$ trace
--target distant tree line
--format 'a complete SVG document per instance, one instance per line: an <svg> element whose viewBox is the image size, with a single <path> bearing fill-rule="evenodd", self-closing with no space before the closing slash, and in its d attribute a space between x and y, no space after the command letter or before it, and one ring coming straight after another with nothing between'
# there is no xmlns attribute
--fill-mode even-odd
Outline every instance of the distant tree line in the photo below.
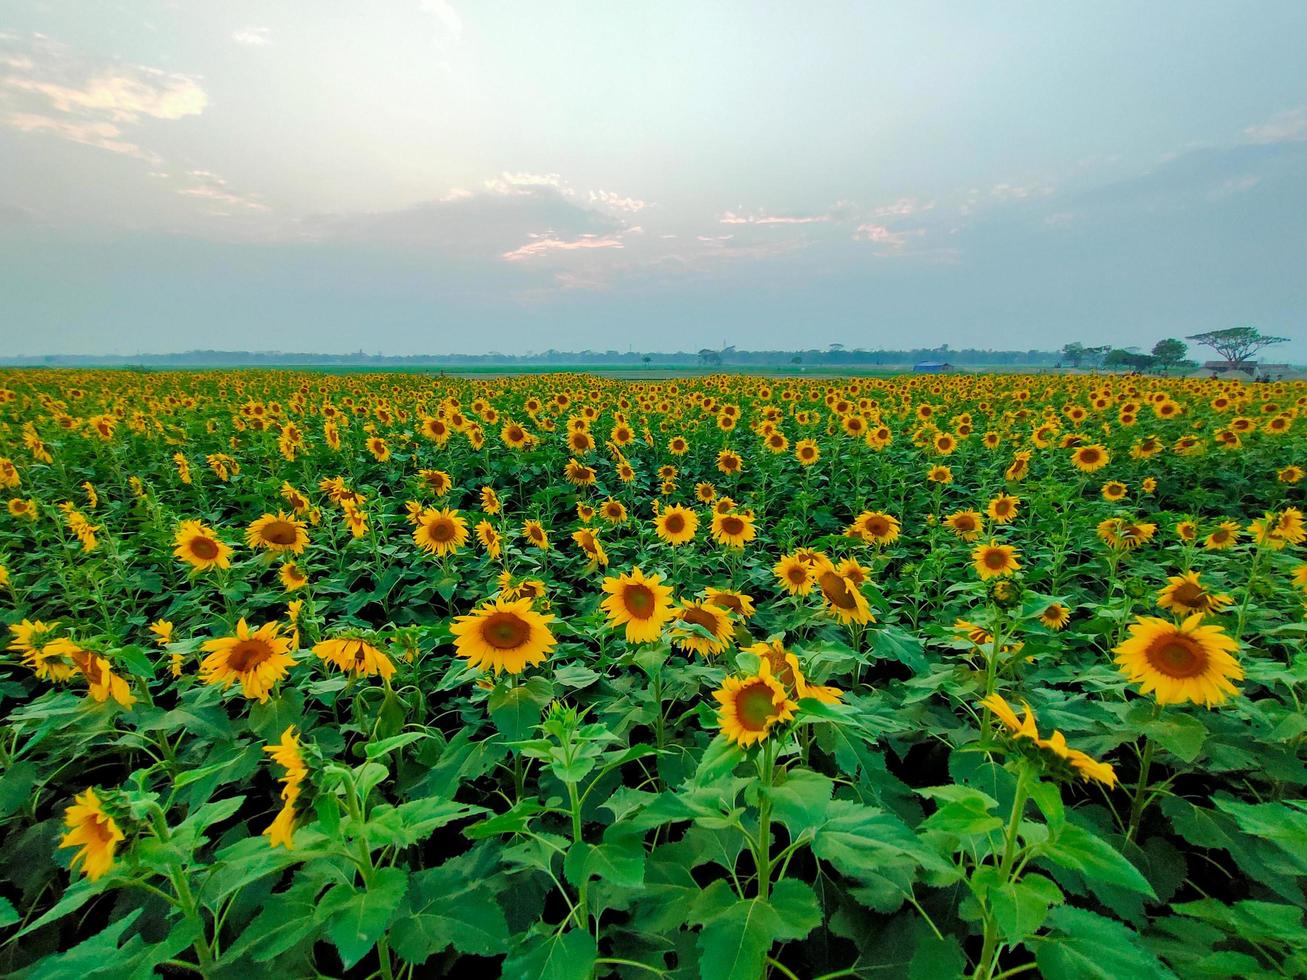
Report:
<svg viewBox="0 0 1307 980"><path fill-rule="evenodd" d="M952 348L947 344L929 348L897 349L849 348L841 344L798 350L740 350L733 346L674 352L595 350L512 353L383 355L359 351L342 354L298 352L196 350L174 354L0 356L0 363L19 366L164 367L327 366L424 368L560 366L663 367L719 369L725 367L903 367L925 361L944 362L952 366L1041 366L1160 372L1196 368L1196 362L1186 359L1188 344L1175 337L1159 340L1147 354L1137 347L1089 346L1080 342L1067 343L1060 351ZM1237 327L1188 336L1184 338L1217 351L1232 368L1246 367L1254 353L1287 339L1263 335L1255 327Z"/></svg>
<svg viewBox="0 0 1307 980"><path fill-rule="evenodd" d="M713 368L735 366L907 366L925 360L946 361L954 365L1014 365L1053 366L1062 356L1056 351L1034 350L954 349L948 346L896 350L853 348L834 343L826 347L796 350L741 350L731 346L696 351L655 352L604 350L563 351L552 349L537 353L521 353L382 355L358 351L346 354L201 350L170 354L105 355L55 355L3 358L3 363L33 365L130 366L283 366L316 365L394 367L576 365L702 367Z"/></svg>
<svg viewBox="0 0 1307 980"><path fill-rule="evenodd" d="M1188 345L1178 338L1168 338L1157 341L1150 353L1143 353L1138 347L1116 348L1109 346L1087 346L1077 341L1066 345L1060 350L1062 362L1071 367L1102 367L1113 370L1166 373L1176 369L1192 370L1198 366L1195 361L1187 359ZM1267 347L1287 342L1288 338L1263 335L1256 327L1240 326L1191 335L1185 339L1209 348L1222 356L1229 370L1245 369L1250 366L1252 356Z"/></svg>

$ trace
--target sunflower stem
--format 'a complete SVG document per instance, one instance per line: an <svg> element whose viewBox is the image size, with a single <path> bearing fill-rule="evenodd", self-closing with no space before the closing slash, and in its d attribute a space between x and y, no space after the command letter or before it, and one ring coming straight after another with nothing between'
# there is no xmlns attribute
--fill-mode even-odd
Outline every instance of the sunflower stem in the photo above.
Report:
<svg viewBox="0 0 1307 980"><path fill-rule="evenodd" d="M1125 836L1126 842L1133 842L1136 838L1147 802L1147 794L1151 766L1155 745L1151 737L1145 735L1144 746L1142 751L1139 777L1132 800L1130 814Z"/></svg>

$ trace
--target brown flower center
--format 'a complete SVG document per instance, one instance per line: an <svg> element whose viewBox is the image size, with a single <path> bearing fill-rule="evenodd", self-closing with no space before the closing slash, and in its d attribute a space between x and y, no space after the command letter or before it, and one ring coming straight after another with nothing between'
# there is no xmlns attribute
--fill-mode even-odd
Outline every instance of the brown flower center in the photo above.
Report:
<svg viewBox="0 0 1307 980"><path fill-rule="evenodd" d="M753 732L764 731L774 713L773 692L769 686L759 680L747 685L737 692L735 700L736 714L741 727Z"/></svg>
<svg viewBox="0 0 1307 980"><path fill-rule="evenodd" d="M636 583L627 585L622 594L623 604L630 615L638 619L647 619L651 617L655 606L655 595L649 587L643 584Z"/></svg>
<svg viewBox="0 0 1307 980"><path fill-rule="evenodd" d="M263 540L270 544L281 546L293 545L297 539L297 528L288 521L275 520L265 525L260 532Z"/></svg>
<svg viewBox="0 0 1307 980"><path fill-rule="evenodd" d="M671 534L679 534L683 532L685 528L685 519L683 515L679 513L670 513L665 517L664 524L664 529Z"/></svg>
<svg viewBox="0 0 1307 980"><path fill-rule="evenodd" d="M254 669L274 655L272 649L265 641L258 639L249 639L237 642L230 650L227 657L227 665L233 672L244 673Z"/></svg>
<svg viewBox="0 0 1307 980"><path fill-rule="evenodd" d="M502 650L514 649L526 643L531 633L530 625L512 612L497 612L482 622L481 631L483 640L495 649Z"/></svg>
<svg viewBox="0 0 1307 980"><path fill-rule="evenodd" d="M744 522L741 518L734 516L725 516L720 525L723 533L732 536L736 536L743 533L745 526Z"/></svg>
<svg viewBox="0 0 1307 980"><path fill-rule="evenodd" d="M1170 678L1177 679L1191 678L1203 673L1207 666L1208 656L1199 643L1183 634L1173 634L1157 639L1146 651L1147 660L1154 669Z"/></svg>
<svg viewBox="0 0 1307 980"><path fill-rule="evenodd" d="M1000 570L1006 567L1007 563L1007 557L1005 552L998 548L992 548L985 551L983 557L983 561L986 567L992 570Z"/></svg>
<svg viewBox="0 0 1307 980"><path fill-rule="evenodd" d="M208 537L198 536L191 539L189 543L189 550L194 557L202 561L211 561L219 557L220 551L217 543Z"/></svg>

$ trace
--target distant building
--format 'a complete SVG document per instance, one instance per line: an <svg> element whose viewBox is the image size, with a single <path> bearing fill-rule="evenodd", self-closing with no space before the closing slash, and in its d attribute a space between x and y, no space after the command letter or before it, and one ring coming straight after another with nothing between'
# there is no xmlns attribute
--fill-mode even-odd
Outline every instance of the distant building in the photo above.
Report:
<svg viewBox="0 0 1307 980"><path fill-rule="evenodd" d="M916 373L938 373L952 371L953 367L950 363L939 361L922 361L914 365L913 370Z"/></svg>

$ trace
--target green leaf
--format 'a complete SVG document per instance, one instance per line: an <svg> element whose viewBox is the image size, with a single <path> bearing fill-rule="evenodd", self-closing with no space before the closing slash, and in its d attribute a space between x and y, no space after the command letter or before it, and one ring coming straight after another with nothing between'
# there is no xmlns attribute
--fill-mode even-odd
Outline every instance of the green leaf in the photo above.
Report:
<svg viewBox="0 0 1307 980"><path fill-rule="evenodd" d="M1073 906L1063 905L1050 910L1047 921L1058 934L1036 946L1036 959L1041 973L1049 980L1119 980L1123 977L1139 977L1175 979L1175 975L1144 947L1138 934L1121 923Z"/></svg>
<svg viewBox="0 0 1307 980"><path fill-rule="evenodd" d="M875 633L872 645L872 652L878 658L898 661L908 667L916 674L928 673L929 663L924 654L923 646L918 638L896 626L889 625L882 628Z"/></svg>
<svg viewBox="0 0 1307 980"><path fill-rule="evenodd" d="M594 938L588 931L575 929L559 935L554 935L529 943L504 961L501 976L507 980L591 980L598 952Z"/></svg>
<svg viewBox="0 0 1307 980"><path fill-rule="evenodd" d="M1193 762L1197 757L1208 734L1207 729L1201 721L1191 715L1170 712L1166 716L1150 721L1142 730L1160 745L1186 763Z"/></svg>
<svg viewBox="0 0 1307 980"><path fill-rule="evenodd" d="M821 921L821 912L811 888L802 882L784 878L774 889L770 902L760 898L735 900L724 906L710 909L697 943L701 952L700 975L703 980L754 980L762 974L766 955L777 939L802 939Z"/></svg>
<svg viewBox="0 0 1307 980"><path fill-rule="evenodd" d="M507 741L520 741L526 739L540 722L543 709L554 696L553 684L546 678L536 675L525 683L512 686L501 684L492 691L487 700L487 706L495 726Z"/></svg>
<svg viewBox="0 0 1307 980"><path fill-rule="evenodd" d="M348 970L366 955L384 933L404 896L408 883L408 871L392 867L376 870L370 885L366 890L340 883L325 894L318 908L318 921L326 921L326 932L337 948L344 966Z"/></svg>
<svg viewBox="0 0 1307 980"><path fill-rule="evenodd" d="M1004 821L989 811L997 806L997 800L976 789L957 784L918 790L921 795L947 800L945 804L923 822L922 829L930 830L962 837L970 837L986 835L1003 828Z"/></svg>
<svg viewBox="0 0 1307 980"><path fill-rule="evenodd" d="M1057 864L1079 871L1091 879L1118 886L1152 898L1156 898L1153 888L1135 866L1105 840L1074 824L1066 824L1059 833L1038 847L1040 853Z"/></svg>
<svg viewBox="0 0 1307 980"><path fill-rule="evenodd" d="M504 914L489 883L499 869L497 852L484 845L441 866L411 875L408 893L391 929L390 941L397 953L413 966L421 966L430 956L451 946L463 953L488 956L508 951L510 933Z"/></svg>
<svg viewBox="0 0 1307 980"><path fill-rule="evenodd" d="M12 903L6 898L0 897L0 928L6 928L20 921L20 917Z"/></svg>
<svg viewBox="0 0 1307 980"><path fill-rule="evenodd" d="M422 739L431 737L427 732L414 731L400 734L374 742L369 742L365 747L366 757L370 760L374 760L382 757L397 749Z"/></svg>
<svg viewBox="0 0 1307 980"><path fill-rule="evenodd" d="M987 893L987 899L1004 940L1014 945L1036 932L1040 929L1051 906L1063 900L1062 892L1052 880L1036 873L1028 873L1021 880L991 887Z"/></svg>
<svg viewBox="0 0 1307 980"><path fill-rule="evenodd" d="M317 897L326 882L298 875L291 887L284 892L269 896L259 913L240 931L238 940L223 954L233 960L248 953L255 962L266 962L289 950L317 929Z"/></svg>
<svg viewBox="0 0 1307 980"><path fill-rule="evenodd" d="M796 769L787 773L783 782L766 791L772 800L773 816L788 829L792 840L804 831L815 828L824 821L827 808L832 796L834 785L832 779L807 769Z"/></svg>

